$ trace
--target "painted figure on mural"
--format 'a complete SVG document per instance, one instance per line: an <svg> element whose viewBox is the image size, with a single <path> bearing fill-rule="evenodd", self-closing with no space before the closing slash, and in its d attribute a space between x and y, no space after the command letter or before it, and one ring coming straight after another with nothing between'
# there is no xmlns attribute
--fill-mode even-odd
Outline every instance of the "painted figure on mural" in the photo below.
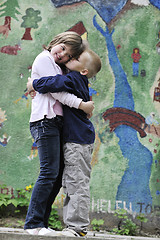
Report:
<svg viewBox="0 0 160 240"><path fill-rule="evenodd" d="M27 101L26 105L28 109L29 105L29 101L28 96L29 93L24 91L25 93L20 97L13 102L16 104L21 100L24 99Z"/></svg>
<svg viewBox="0 0 160 240"><path fill-rule="evenodd" d="M38 150L37 145L33 138L32 137L32 141L33 143L31 149L30 155L28 157L29 160L31 160L36 157L38 156Z"/></svg>
<svg viewBox="0 0 160 240"><path fill-rule="evenodd" d="M159 124L158 121L155 120L155 113L153 112L151 112L149 116L146 117L145 121L148 126L149 132L150 130L150 125L154 125L154 123L158 125Z"/></svg>
<svg viewBox="0 0 160 240"><path fill-rule="evenodd" d="M1 139L0 137L0 145L2 145L4 147L7 145L11 137L10 135L8 138L6 133L4 134L3 135Z"/></svg>
<svg viewBox="0 0 160 240"><path fill-rule="evenodd" d="M132 52L131 57L133 60L132 69L133 67L133 76L136 76L136 78L139 74L139 61L141 57L140 53L139 52L139 48L134 48L133 50L133 54Z"/></svg>
<svg viewBox="0 0 160 240"><path fill-rule="evenodd" d="M154 88L154 92L153 101L155 101L160 102L160 77L158 81L158 86Z"/></svg>
<svg viewBox="0 0 160 240"><path fill-rule="evenodd" d="M155 118L156 116L154 112L151 112L150 115L147 116L145 120L145 125L143 127L146 132L153 134L156 134L159 138L160 134L159 123Z"/></svg>

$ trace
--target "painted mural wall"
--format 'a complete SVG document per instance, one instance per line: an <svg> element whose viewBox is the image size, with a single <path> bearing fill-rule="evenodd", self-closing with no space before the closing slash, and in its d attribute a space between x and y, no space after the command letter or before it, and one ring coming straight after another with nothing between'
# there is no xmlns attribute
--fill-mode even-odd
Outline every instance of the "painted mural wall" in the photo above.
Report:
<svg viewBox="0 0 160 240"><path fill-rule="evenodd" d="M47 1L39 0L32 1L8 0L0 0L0 7L0 112L0 183L6 185L6 193L14 194L14 189L25 187L35 182L39 171L39 163L37 149L29 131L29 122L31 103L31 99L26 90L26 83L31 71L33 61L43 48L43 44L47 45L55 35L63 31L72 30L78 32L83 38L88 40L90 46L100 57L102 61L102 69L95 78L91 79L89 86L91 99L95 101L95 108L92 120L96 130L96 137L92 163L91 190L91 212L98 212L111 213L117 208L127 209L131 214L138 213L155 214L160 213L160 0L117 0L112 1L90 0L86 1L74 0ZM62 192L57 199L60 203L64 196Z"/></svg>

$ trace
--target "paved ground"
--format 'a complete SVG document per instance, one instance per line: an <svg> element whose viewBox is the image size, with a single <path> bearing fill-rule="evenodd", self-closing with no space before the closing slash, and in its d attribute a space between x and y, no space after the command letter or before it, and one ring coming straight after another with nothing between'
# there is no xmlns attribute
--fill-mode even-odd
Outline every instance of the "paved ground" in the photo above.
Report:
<svg viewBox="0 0 160 240"><path fill-rule="evenodd" d="M23 229L7 228L0 228L0 240L72 240L79 239L81 238L76 237L55 236L36 236L28 235ZM86 236L80 239L94 240L160 240L160 238L139 237L131 236L127 236L111 235L107 233L99 233L89 232Z"/></svg>

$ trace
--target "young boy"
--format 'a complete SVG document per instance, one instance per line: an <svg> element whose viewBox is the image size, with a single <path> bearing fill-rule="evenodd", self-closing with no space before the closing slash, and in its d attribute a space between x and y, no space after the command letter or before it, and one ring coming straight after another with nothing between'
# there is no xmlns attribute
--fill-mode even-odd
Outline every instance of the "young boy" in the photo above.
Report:
<svg viewBox="0 0 160 240"><path fill-rule="evenodd" d="M64 223L66 224L67 228L63 230L62 234L66 236L85 236L87 233L87 227L89 224L89 219L90 197L89 185L91 169L91 156L93 149L93 145L95 138L95 133L94 128L86 113L81 110L66 106L63 106L64 122L64 128L63 132L64 138L64 159L65 167L64 169L62 183L66 197L64 201L63 216ZM29 91L33 89L37 91L41 93L54 92L58 92L63 91L72 93L83 100L85 102L89 101L88 79L96 75L101 70L101 63L100 59L96 53L89 49L88 49L82 53L78 59L74 59L68 62L65 66L72 71L65 75L59 75L48 77L44 77L38 80L36 78L33 82L33 88L32 87L32 81L28 82L27 86Z"/></svg>

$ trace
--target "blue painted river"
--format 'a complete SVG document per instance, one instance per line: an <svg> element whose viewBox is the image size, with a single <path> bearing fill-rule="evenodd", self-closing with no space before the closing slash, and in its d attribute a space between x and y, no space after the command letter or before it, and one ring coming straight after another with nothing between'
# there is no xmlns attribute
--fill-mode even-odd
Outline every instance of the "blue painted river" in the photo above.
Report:
<svg viewBox="0 0 160 240"><path fill-rule="evenodd" d="M122 209L124 205L129 209L135 212L147 212L151 209L152 203L152 199L149 187L149 183L151 172L151 168L153 157L150 151L144 146L140 142L137 135L138 134L136 130L126 125L122 125L117 127L114 132L119 139L119 145L123 155L128 161L128 165L125 171L120 184L117 191L116 200L121 201L122 203ZM134 101L131 88L128 82L127 77L124 71L118 58L114 44L112 40L112 36L113 32L111 34L106 26L105 32L97 23L94 15L93 22L94 26L98 29L105 38L108 51L109 62L115 77L115 97L113 107L122 107L134 111ZM121 159L118 160L121 161Z"/></svg>
<svg viewBox="0 0 160 240"><path fill-rule="evenodd" d="M139 212L139 211L146 212L151 211L150 207L152 204L152 199L149 187L149 182L151 173L152 155L150 151L144 146L140 142L138 138L136 130L126 125L122 125L115 129L115 133L119 139L119 145L121 150L124 157L128 159L128 166L124 173L120 184L118 188L116 199L127 203L126 205L128 209L131 203L132 206L132 211ZM115 94L114 107L123 107L134 111L134 102L131 89L128 83L126 75L124 73L123 69L119 65L119 69L121 68L122 73L115 77Z"/></svg>

